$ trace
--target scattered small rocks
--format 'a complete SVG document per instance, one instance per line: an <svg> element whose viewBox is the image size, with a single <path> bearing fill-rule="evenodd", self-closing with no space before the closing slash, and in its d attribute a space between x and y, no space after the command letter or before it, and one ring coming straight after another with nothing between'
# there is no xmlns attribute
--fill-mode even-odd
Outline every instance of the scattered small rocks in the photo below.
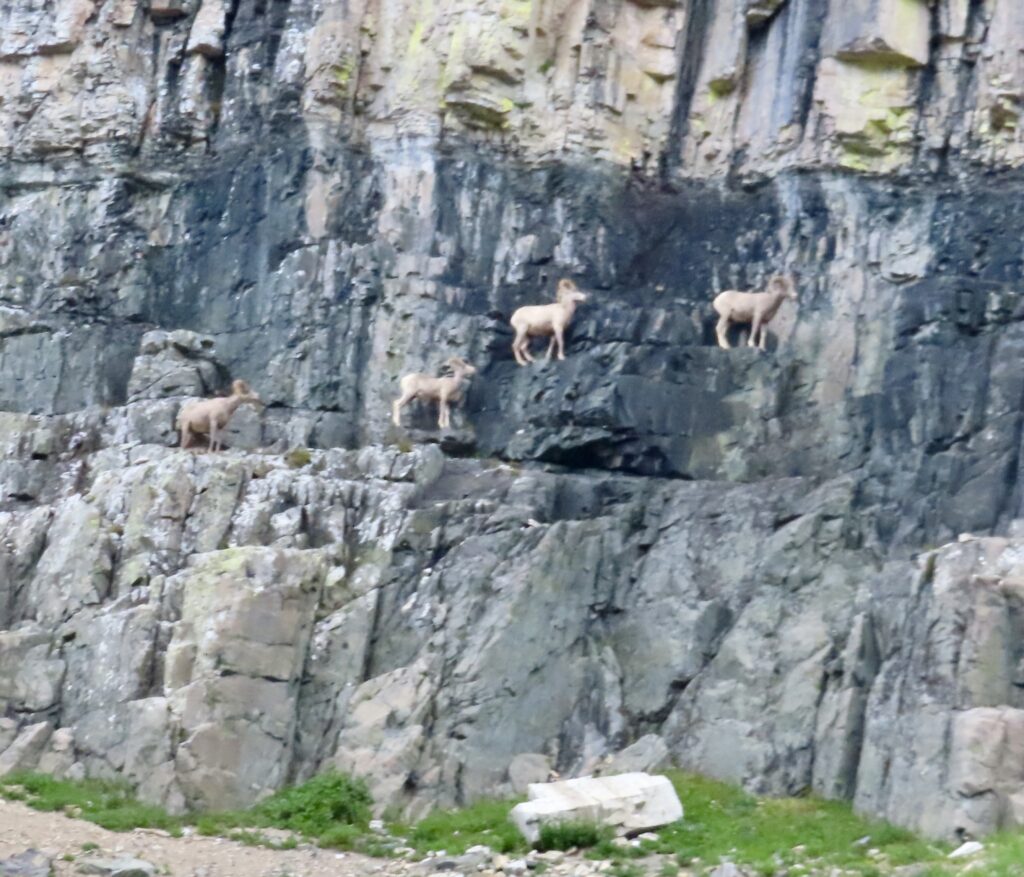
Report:
<svg viewBox="0 0 1024 877"><path fill-rule="evenodd" d="M156 867L147 861L135 858L125 857L126 858L110 859L96 858L86 859L79 863L77 869L81 874L99 875L103 877L153 877L156 873Z"/></svg>
<svg viewBox="0 0 1024 877"><path fill-rule="evenodd" d="M731 862L724 862L710 872L709 877L748 877L747 872L741 870L738 866Z"/></svg>
<svg viewBox="0 0 1024 877"><path fill-rule="evenodd" d="M0 877L50 877L52 870L52 860L41 852L34 849L31 849L0 862Z"/></svg>
<svg viewBox="0 0 1024 877"><path fill-rule="evenodd" d="M482 869L492 863L493 853L489 847L482 845L476 845L466 850L463 854L455 858L456 869L462 871L473 872Z"/></svg>

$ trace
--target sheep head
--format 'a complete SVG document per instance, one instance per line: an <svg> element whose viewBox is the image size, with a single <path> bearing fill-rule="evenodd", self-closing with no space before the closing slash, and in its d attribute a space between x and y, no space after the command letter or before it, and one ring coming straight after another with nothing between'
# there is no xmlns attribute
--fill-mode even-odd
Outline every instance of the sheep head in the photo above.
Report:
<svg viewBox="0 0 1024 877"><path fill-rule="evenodd" d="M455 374L461 373L468 376L476 373L477 369L472 365L462 358L457 356L454 356L445 361L445 365L452 370Z"/></svg>
<svg viewBox="0 0 1024 877"><path fill-rule="evenodd" d="M771 278L770 284L784 294L784 297L791 300L797 300L798 296L796 287L793 276L788 275L776 275Z"/></svg>
<svg viewBox="0 0 1024 877"><path fill-rule="evenodd" d="M564 278L559 281L556 296L557 300L561 302L582 302L587 300L587 296L581 291L571 279Z"/></svg>
<svg viewBox="0 0 1024 877"><path fill-rule="evenodd" d="M263 407L264 404L258 394L252 391L246 381L239 379L232 381L232 395L241 398L241 401L250 403L258 407Z"/></svg>

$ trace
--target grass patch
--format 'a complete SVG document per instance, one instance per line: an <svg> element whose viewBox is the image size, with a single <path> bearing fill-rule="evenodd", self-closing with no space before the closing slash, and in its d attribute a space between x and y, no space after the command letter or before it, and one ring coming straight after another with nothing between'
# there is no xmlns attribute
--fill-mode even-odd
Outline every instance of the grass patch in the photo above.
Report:
<svg viewBox="0 0 1024 877"><path fill-rule="evenodd" d="M127 784L113 781L89 780L74 783L62 781L38 773L14 773L5 778L0 785L0 795L21 800L38 810L49 812L67 811L112 831L125 831L137 828L153 828L165 830L175 835L181 835L182 819L168 814L160 808L140 803L136 800Z"/></svg>
<svg viewBox="0 0 1024 877"><path fill-rule="evenodd" d="M611 860L610 877L637 877L644 870L634 861L655 853L665 856L658 877L673 877L699 863L698 871L726 858L758 875L841 872L862 877L878 877L910 863L924 865L919 877L956 877L972 866L986 877L1024 877L1024 834L1002 834L985 840L985 853L966 861L946 860L950 845L928 843L903 830L856 816L848 805L814 798L758 799L731 785L680 772L668 773L685 807L685 820L657 830L657 840L618 844L607 830L589 823L565 823L545 828L537 845L540 850L586 849L588 858ZM70 813L117 832L141 827L163 829L177 836L189 824L203 834L231 837L241 843L289 849L303 839L326 847L389 857L398 846L408 846L421 854L438 849L455 856L478 844L504 854L523 855L529 848L508 817L516 801L483 801L462 810L436 811L412 827L401 824L390 814L388 835L369 830L372 801L364 782L330 771L297 787L282 790L248 810L175 816L136 801L125 784L102 781L65 782L35 773L18 774L0 781L0 797L23 800L35 809ZM269 828L293 832L282 840L266 833ZM82 851L97 849L96 843L84 843Z"/></svg>
<svg viewBox="0 0 1024 877"><path fill-rule="evenodd" d="M435 811L410 829L398 829L406 835L409 846L421 853L433 850L445 850L448 854L457 855L474 845L486 845L497 852L506 853L524 852L529 848L507 815L517 801L483 801L462 810Z"/></svg>
<svg viewBox="0 0 1024 877"><path fill-rule="evenodd" d="M684 806L685 820L659 830L659 841L648 843L651 851L676 854L681 865L690 861L717 862L722 855L767 875L792 864L807 862L858 871L866 876L877 873L879 862L867 855L868 848L880 850L880 860L893 866L941 861L950 847L923 841L907 831L882 823L870 822L854 814L848 804L811 798L757 799L737 787L681 772L668 772ZM859 845L858 840L867 837L869 841Z"/></svg>
<svg viewBox="0 0 1024 877"><path fill-rule="evenodd" d="M986 866L983 872L986 877L1024 877L1024 834L999 834L985 841L986 847Z"/></svg>
<svg viewBox="0 0 1024 877"><path fill-rule="evenodd" d="M0 796L23 801L37 810L67 812L113 831L127 831L137 828L158 828L180 837L184 826L193 825L201 835L226 836L244 844L288 849L298 845L294 837L277 843L267 839L259 830L271 828L289 830L320 845L384 855L389 853L389 846L368 830L372 801L364 782L329 770L298 786L284 789L245 811L219 812L173 816L159 808L137 802L127 784L96 780L70 782L35 773L14 774L0 782ZM81 847L85 852L98 847L88 842Z"/></svg>
<svg viewBox="0 0 1024 877"><path fill-rule="evenodd" d="M610 828L589 822L580 822L576 821L552 824L542 826L536 848L541 851L558 850L567 850L575 848L592 848L605 841L610 841L613 834Z"/></svg>

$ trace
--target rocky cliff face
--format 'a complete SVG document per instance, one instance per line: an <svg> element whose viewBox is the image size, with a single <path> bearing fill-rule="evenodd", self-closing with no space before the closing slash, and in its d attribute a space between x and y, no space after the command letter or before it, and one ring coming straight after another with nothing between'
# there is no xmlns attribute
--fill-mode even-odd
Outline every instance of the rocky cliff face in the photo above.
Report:
<svg viewBox="0 0 1024 877"><path fill-rule="evenodd" d="M510 0L484 4L469 0L11 0L0 6L0 532L0 765L128 776L147 798L176 806L235 806L332 763L371 776L381 803L459 802L501 787L513 762L581 772L645 734L659 733L678 763L775 793L811 788L932 834L976 833L1024 822L1020 590L1024 323L1024 144L1018 124L1024 78L1024 7L1002 0ZM779 268L799 272L800 304L780 312L770 353L715 348L709 301L721 288L753 286ZM563 274L593 293L576 317L567 362L517 369L506 319L517 305L546 299ZM173 416L182 397L220 389L229 376L248 378L270 406L237 415L231 452L211 458L174 450ZM480 367L456 429L435 446L430 410L409 414L409 432L388 424L397 377L411 368L431 370L456 353ZM988 538L932 549L968 530Z"/></svg>

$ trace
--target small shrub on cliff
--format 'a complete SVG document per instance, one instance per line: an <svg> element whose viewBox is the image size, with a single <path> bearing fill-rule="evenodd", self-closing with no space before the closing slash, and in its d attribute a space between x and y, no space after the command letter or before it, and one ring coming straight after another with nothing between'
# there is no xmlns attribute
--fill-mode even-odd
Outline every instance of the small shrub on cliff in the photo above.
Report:
<svg viewBox="0 0 1024 877"><path fill-rule="evenodd" d="M312 453L306 448L298 447L290 450L284 455L285 462L290 468L297 469L309 465L312 459Z"/></svg>
<svg viewBox="0 0 1024 877"><path fill-rule="evenodd" d="M339 825L366 827L371 815L372 799L364 781L329 770L301 785L281 790L254 807L252 811L276 827L293 830L311 837L318 837Z"/></svg>
<svg viewBox="0 0 1024 877"><path fill-rule="evenodd" d="M595 847L603 841L609 841L613 835L613 831L608 827L589 822L577 821L546 825L542 826L536 848L541 851L558 850L568 850L574 848L586 848Z"/></svg>
<svg viewBox="0 0 1024 877"><path fill-rule="evenodd" d="M372 800L364 781L333 771L328 771L313 778L306 783L281 790L246 811L214 812L195 815L195 824L200 834L210 836L225 835L244 842L277 848L290 848L297 843L293 837L276 844L265 839L258 829L271 828L286 830L317 842L320 846L355 850L372 854L386 854L368 831Z"/></svg>

